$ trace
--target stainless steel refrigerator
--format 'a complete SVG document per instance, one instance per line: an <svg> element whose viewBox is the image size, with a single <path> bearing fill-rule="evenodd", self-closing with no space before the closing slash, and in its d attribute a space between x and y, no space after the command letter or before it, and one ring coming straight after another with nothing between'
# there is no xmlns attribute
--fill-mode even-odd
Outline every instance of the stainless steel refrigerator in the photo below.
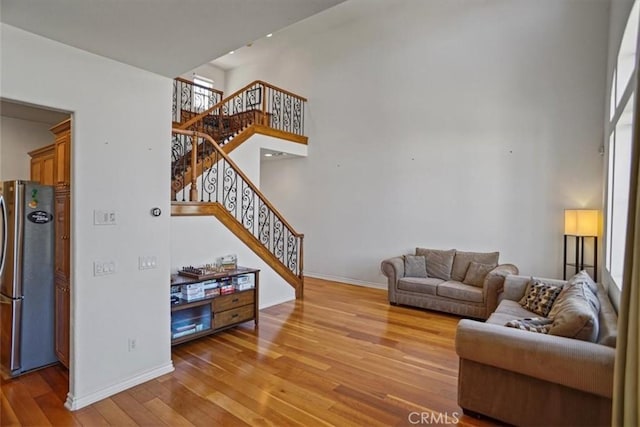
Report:
<svg viewBox="0 0 640 427"><path fill-rule="evenodd" d="M53 187L26 181L7 181L2 183L2 192L0 196L0 361L3 374L13 376L57 362L54 347L54 263L55 259L54 200Z"/></svg>

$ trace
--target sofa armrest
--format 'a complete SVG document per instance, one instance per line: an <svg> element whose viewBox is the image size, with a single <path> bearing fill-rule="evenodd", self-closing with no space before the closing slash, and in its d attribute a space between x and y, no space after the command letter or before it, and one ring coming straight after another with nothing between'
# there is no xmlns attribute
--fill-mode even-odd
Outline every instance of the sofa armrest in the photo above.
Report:
<svg viewBox="0 0 640 427"><path fill-rule="evenodd" d="M485 278L483 285L484 300L486 303L487 317L495 310L498 304L498 295L502 292L505 280L508 275L517 275L519 271L515 265L511 264L501 264L492 270Z"/></svg>
<svg viewBox="0 0 640 427"><path fill-rule="evenodd" d="M382 273L388 278L388 298L390 302L397 303L395 294L398 280L404 276L404 258L401 256L398 257L390 258L382 261L381 266Z"/></svg>
<svg viewBox="0 0 640 427"><path fill-rule="evenodd" d="M515 329L504 326L463 319L458 324L455 342L457 355L461 358L539 379L608 398L612 398L615 349L610 347L590 342Z"/></svg>

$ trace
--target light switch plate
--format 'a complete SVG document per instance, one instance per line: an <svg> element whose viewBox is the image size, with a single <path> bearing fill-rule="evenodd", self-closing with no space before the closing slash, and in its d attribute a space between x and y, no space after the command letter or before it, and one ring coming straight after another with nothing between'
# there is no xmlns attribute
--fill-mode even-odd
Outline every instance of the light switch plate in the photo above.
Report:
<svg viewBox="0 0 640 427"><path fill-rule="evenodd" d="M101 276L113 274L116 272L116 268L115 261L94 261L93 265L94 271L94 276Z"/></svg>
<svg viewBox="0 0 640 427"><path fill-rule="evenodd" d="M115 211L99 210L94 210L94 225L117 225L117 216Z"/></svg>

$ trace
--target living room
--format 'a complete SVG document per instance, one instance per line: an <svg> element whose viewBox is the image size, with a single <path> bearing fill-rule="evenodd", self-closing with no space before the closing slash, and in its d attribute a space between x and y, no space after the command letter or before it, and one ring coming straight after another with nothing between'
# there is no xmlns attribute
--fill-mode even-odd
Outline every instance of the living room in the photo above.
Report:
<svg viewBox="0 0 640 427"><path fill-rule="evenodd" d="M297 228L306 234L305 275L354 284L383 287L386 280L379 269L380 260L424 246L446 249L501 251L501 260L517 265L523 275L562 277L563 209L576 208L603 209L605 161L600 152L604 142L610 74L631 2L468 2L404 2L399 5L348 1L324 12L326 20L302 31L300 23L282 32L293 31L290 41L260 60L226 71L225 93L258 78L308 97L309 157L262 163L260 188ZM169 213L166 136L170 132L166 99L170 99L170 82L166 78L79 51L3 24L3 72L2 97L76 113L74 176L81 177L75 209L74 281L80 285L75 296L75 395L85 397L143 373L164 374L171 359L166 333L157 324L168 323L165 292L157 288L172 268L168 215L149 221L148 210L154 205ZM142 305L121 299L132 287L120 277L95 279L89 267L93 261L120 253L122 260L157 252L162 269L134 275ZM128 218L113 235L92 228L81 215L106 203ZM127 351L120 329L131 327L146 339L133 359ZM135 179L114 171L145 170ZM140 312L119 319L106 305L118 312ZM97 79L103 87L93 91ZM245 46L234 53L239 59ZM108 95L108 102L94 102Z"/></svg>

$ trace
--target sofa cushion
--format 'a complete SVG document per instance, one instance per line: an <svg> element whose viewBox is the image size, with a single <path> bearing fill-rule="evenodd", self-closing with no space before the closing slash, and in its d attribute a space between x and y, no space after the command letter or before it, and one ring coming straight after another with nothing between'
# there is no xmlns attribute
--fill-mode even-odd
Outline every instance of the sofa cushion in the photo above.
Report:
<svg viewBox="0 0 640 427"><path fill-rule="evenodd" d="M514 316L507 314L494 312L490 316L485 322L485 323L498 325L503 326L508 322L512 320L514 320ZM535 314L532 314L534 315L528 317L536 316L535 315Z"/></svg>
<svg viewBox="0 0 640 427"><path fill-rule="evenodd" d="M405 267L404 275L407 277L414 277L427 278L426 261L425 256L420 256L404 255L404 269Z"/></svg>
<svg viewBox="0 0 640 427"><path fill-rule="evenodd" d="M499 304L494 313L509 315L511 319L527 318L536 317L535 313L525 309L517 301L509 300L503 300Z"/></svg>
<svg viewBox="0 0 640 427"><path fill-rule="evenodd" d="M482 289L455 281L445 281L437 285L437 295L442 297L465 301L481 303L483 300L483 296Z"/></svg>
<svg viewBox="0 0 640 427"><path fill-rule="evenodd" d="M571 286L565 286L562 292L558 297L554 312L553 323L549 333L555 335L587 341L595 342L598 338L599 330L598 313L600 309L600 303L597 297L586 283L579 283Z"/></svg>
<svg viewBox="0 0 640 427"><path fill-rule="evenodd" d="M528 331L541 333L548 334L552 324L552 320L542 317L532 317L534 318L515 319L507 322L505 326L523 330Z"/></svg>
<svg viewBox="0 0 640 427"><path fill-rule="evenodd" d="M443 280L435 278L423 278L405 277L398 280L398 289L406 291L415 292L421 293L429 295L436 295L437 285L443 282Z"/></svg>
<svg viewBox="0 0 640 427"><path fill-rule="evenodd" d="M469 265L468 269L462 282L466 284L478 287L483 287L485 278L487 274L493 270L498 264L485 264L472 261Z"/></svg>
<svg viewBox="0 0 640 427"><path fill-rule="evenodd" d="M456 251L455 249L447 250L439 250L420 248L416 248L416 256L424 256L426 259L426 268L428 277L433 277L445 280L450 280L452 267Z"/></svg>
<svg viewBox="0 0 640 427"><path fill-rule="evenodd" d="M544 283L538 280L532 279L528 285L525 294L519 303L522 307L539 315L547 318L556 299L562 290L562 288L554 285Z"/></svg>
<svg viewBox="0 0 640 427"><path fill-rule="evenodd" d="M464 280L469 264L473 261L484 264L498 264L499 252L492 252L486 253L457 251L453 263L451 275L451 279L457 281L461 282Z"/></svg>

